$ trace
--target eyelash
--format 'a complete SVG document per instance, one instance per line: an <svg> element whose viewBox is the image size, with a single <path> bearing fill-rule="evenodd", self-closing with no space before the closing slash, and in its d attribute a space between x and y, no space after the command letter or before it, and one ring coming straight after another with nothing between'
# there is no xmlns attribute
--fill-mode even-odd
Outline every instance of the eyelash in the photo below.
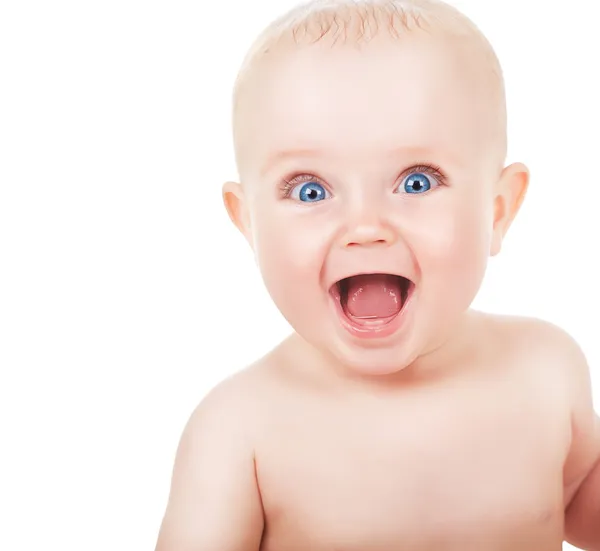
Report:
<svg viewBox="0 0 600 551"><path fill-rule="evenodd" d="M408 175L416 173L421 173L433 176L436 179L440 186L447 185L447 177L439 166L434 164L425 162L413 166L406 170L397 179L403 181ZM282 198L289 198L294 188L300 184L315 181L323 186L323 181L318 177L302 173L293 175L288 178L284 179L280 187Z"/></svg>

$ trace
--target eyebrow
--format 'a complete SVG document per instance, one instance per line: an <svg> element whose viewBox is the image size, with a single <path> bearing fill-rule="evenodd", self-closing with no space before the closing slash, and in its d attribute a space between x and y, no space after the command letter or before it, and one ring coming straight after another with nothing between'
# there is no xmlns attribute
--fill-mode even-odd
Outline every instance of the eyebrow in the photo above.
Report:
<svg viewBox="0 0 600 551"><path fill-rule="evenodd" d="M288 150L280 150L269 156L267 160L262 167L260 171L260 176L265 176L279 164L289 159L298 158L303 158L318 157L323 155L322 151L315 149L292 149Z"/></svg>
<svg viewBox="0 0 600 551"><path fill-rule="evenodd" d="M426 146L403 146L391 149L387 152L386 157L392 158L397 157L408 157L413 158L417 161L425 161L435 159L440 159L447 163L458 165L462 164L458 158L452 153L446 150L438 149ZM326 154L323 150L310 148L300 148L277 151L269 156L267 160L263 165L260 171L261 176L265 176L279 164L290 159L315 158L326 156Z"/></svg>

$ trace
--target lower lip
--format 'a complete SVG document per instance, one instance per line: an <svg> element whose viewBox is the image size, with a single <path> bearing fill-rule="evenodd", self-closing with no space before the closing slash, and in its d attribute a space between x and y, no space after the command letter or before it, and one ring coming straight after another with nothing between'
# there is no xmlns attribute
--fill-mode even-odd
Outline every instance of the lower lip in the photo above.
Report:
<svg viewBox="0 0 600 551"><path fill-rule="evenodd" d="M362 339L382 339L390 336L397 332L403 324L406 318L408 309L412 304L415 293L414 285L412 285L407 298L398 314L388 322L383 324L370 326L360 325L348 318L344 312L339 298L330 293L330 299L333 303L337 317L346 331L355 337Z"/></svg>

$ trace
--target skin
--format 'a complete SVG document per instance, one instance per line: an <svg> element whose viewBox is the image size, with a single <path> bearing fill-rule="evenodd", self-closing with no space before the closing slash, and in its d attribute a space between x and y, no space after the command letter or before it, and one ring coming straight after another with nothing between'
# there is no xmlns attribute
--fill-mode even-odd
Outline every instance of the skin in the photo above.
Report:
<svg viewBox="0 0 600 551"><path fill-rule="evenodd" d="M265 283L277 307L298 333L337 364L351 366L353 373L391 374L435 349L444 341L479 289L490 253L495 255L527 188L528 172L522 163L501 169L499 130L491 123L498 117L486 94L473 94L487 83L477 66L467 69L465 46L447 39L414 33L408 48L381 34L364 49L333 48L326 42L307 48L283 48L255 69L253 87L249 84L237 139L247 145L240 155L243 184L227 184L224 191L228 211L253 248ZM418 301L400 338L381 346L353 342L330 314L328 290L335 281L365 268L404 275L417 284ZM425 162L438 164L446 176L446 182L422 197L395 192L414 166ZM308 205L281 198L281 184L295 176L316 178L332 196L319 204ZM356 74L369 75L357 84Z"/></svg>
<svg viewBox="0 0 600 551"><path fill-rule="evenodd" d="M416 550L559 550L564 537L587 549L600 549L600 468L600 424L593 410L587 364L576 344L560 329L536 320L489 316L469 310L484 275L488 257L500 252L502 241L523 200L530 175L521 162L502 168L503 155L495 108L485 92L482 66L465 63L466 47L447 37L416 33L401 44L381 35L361 49L319 43L309 47L283 47L258 65L244 97L239 131L242 183L226 183L223 197L231 218L250 243L271 296L294 329L294 334L261 360L219 385L198 405L183 434L174 469L171 493L156 551ZM338 279L365 270L404 274L416 283L415 297L400 330L389 338L366 341L348 335L331 309L328 289ZM444 174L443 183L420 196L398 192L415 166L434 162ZM294 183L319 182L327 192L327 199L309 205L281 194L281 187L298 175Z"/></svg>

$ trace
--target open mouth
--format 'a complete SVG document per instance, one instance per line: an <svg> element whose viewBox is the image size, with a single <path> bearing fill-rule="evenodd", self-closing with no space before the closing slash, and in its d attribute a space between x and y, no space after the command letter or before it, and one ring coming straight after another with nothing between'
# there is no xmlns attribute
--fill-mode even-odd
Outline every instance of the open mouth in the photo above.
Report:
<svg viewBox="0 0 600 551"><path fill-rule="evenodd" d="M414 290L414 282L402 276L380 273L356 275L340 280L331 288L330 292L336 304L338 313L347 329L364 336L368 333L379 333L393 325L398 325L397 321L409 300Z"/></svg>

